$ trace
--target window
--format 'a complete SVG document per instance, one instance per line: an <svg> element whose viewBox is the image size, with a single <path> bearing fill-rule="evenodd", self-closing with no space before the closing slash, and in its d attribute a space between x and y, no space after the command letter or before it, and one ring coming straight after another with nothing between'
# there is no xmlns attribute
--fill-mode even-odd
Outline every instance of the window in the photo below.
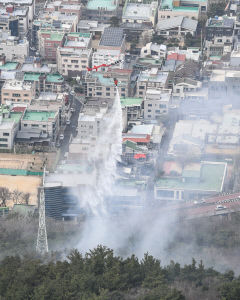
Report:
<svg viewBox="0 0 240 300"><path fill-rule="evenodd" d="M159 113L160 113L160 110L157 110L154 112Z"/></svg>
<svg viewBox="0 0 240 300"><path fill-rule="evenodd" d="M148 107L152 107L152 104L148 104Z"/></svg>
<svg viewBox="0 0 240 300"><path fill-rule="evenodd" d="M29 125L25 124L24 123L24 127L27 127Z"/></svg>
<svg viewBox="0 0 240 300"><path fill-rule="evenodd" d="M97 92L96 94L97 96L101 96L103 94L101 92Z"/></svg>
<svg viewBox="0 0 240 300"><path fill-rule="evenodd" d="M166 104L161 104L160 103L159 108L166 108Z"/></svg>
<svg viewBox="0 0 240 300"><path fill-rule="evenodd" d="M8 144L0 144L0 147L8 147Z"/></svg>
<svg viewBox="0 0 240 300"><path fill-rule="evenodd" d="M93 96L92 95L92 93L89 93L89 97Z"/></svg>
<svg viewBox="0 0 240 300"><path fill-rule="evenodd" d="M151 115L148 115L148 118L151 118Z"/></svg>
<svg viewBox="0 0 240 300"><path fill-rule="evenodd" d="M78 60L71 60L71 63L78 63Z"/></svg>
<svg viewBox="0 0 240 300"><path fill-rule="evenodd" d="M3 95L7 96L8 95L10 94L8 93L3 93Z"/></svg>
<svg viewBox="0 0 240 300"><path fill-rule="evenodd" d="M125 88L121 88L121 91L125 91Z"/></svg>
<svg viewBox="0 0 240 300"><path fill-rule="evenodd" d="M106 93L106 96L110 96L110 93Z"/></svg>
<svg viewBox="0 0 240 300"><path fill-rule="evenodd" d="M71 65L67 65L67 67L71 68L73 66Z"/></svg>
<svg viewBox="0 0 240 300"><path fill-rule="evenodd" d="M7 142L9 140L6 138L0 138L0 141L3 142Z"/></svg>
<svg viewBox="0 0 240 300"><path fill-rule="evenodd" d="M92 91L92 88L89 88L89 91Z"/></svg>
<svg viewBox="0 0 240 300"><path fill-rule="evenodd" d="M96 87L96 90L102 90L102 87Z"/></svg>
<svg viewBox="0 0 240 300"><path fill-rule="evenodd" d="M65 59L62 61L66 62L69 60Z"/></svg>
<svg viewBox="0 0 240 300"><path fill-rule="evenodd" d="M20 94L14 93L11 95L14 97L20 97Z"/></svg>
<svg viewBox="0 0 240 300"><path fill-rule="evenodd" d="M110 91L110 88L108 87L105 89L108 91Z"/></svg>
<svg viewBox="0 0 240 300"><path fill-rule="evenodd" d="M143 95L143 92L141 91L140 90L139 95Z"/></svg>
<svg viewBox="0 0 240 300"><path fill-rule="evenodd" d="M3 135L4 136L9 136L9 133L4 132Z"/></svg>
<svg viewBox="0 0 240 300"><path fill-rule="evenodd" d="M39 125L37 124L31 124L31 127L39 127Z"/></svg>
<svg viewBox="0 0 240 300"><path fill-rule="evenodd" d="M78 68L80 66L76 65L75 64L75 68Z"/></svg>
<svg viewBox="0 0 240 300"><path fill-rule="evenodd" d="M139 89L145 89L145 86L139 86Z"/></svg>
<svg viewBox="0 0 240 300"><path fill-rule="evenodd" d="M148 110L148 112L151 112L151 110Z"/></svg>
<svg viewBox="0 0 240 300"><path fill-rule="evenodd" d="M46 125L41 126L44 128L46 128Z"/></svg>
<svg viewBox="0 0 240 300"><path fill-rule="evenodd" d="M28 97L30 95L28 94L24 94L24 97Z"/></svg>
<svg viewBox="0 0 240 300"><path fill-rule="evenodd" d="M174 193L173 191L165 190L158 190L157 192L157 196L160 197L174 198Z"/></svg>

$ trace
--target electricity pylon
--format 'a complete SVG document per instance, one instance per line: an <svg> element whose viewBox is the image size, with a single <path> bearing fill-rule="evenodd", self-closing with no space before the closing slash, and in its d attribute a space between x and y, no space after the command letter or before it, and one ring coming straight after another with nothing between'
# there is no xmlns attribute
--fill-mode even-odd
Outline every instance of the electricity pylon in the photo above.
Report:
<svg viewBox="0 0 240 300"><path fill-rule="evenodd" d="M39 224L38 231L37 242L36 251L40 254L42 255L48 252L48 244L46 227L45 216L45 195L44 191L45 173L45 168L44 166L43 181L43 182L40 193L39 210Z"/></svg>

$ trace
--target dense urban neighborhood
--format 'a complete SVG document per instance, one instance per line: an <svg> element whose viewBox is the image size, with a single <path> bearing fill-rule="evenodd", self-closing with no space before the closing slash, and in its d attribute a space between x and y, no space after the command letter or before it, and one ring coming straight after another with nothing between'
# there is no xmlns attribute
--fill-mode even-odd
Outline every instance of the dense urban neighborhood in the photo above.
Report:
<svg viewBox="0 0 240 300"><path fill-rule="evenodd" d="M70 229L74 227L74 237L79 227L79 242L71 245L83 251L103 243L115 250L125 247L120 231L130 229L126 239L134 244L133 251L148 251L149 236L147 230L151 228L162 237L162 228L168 228L173 223L190 222L225 222L237 217L240 210L240 42L240 2L236 0L223 1L219 0L45 0L0 0L0 226L17 216L36 219L38 225L31 246L38 254L43 255L57 248L48 244L48 222L55 222ZM174 298L165 298L160 298L130 298L107 296L101 298L59 297L53 299L184 299L182 295L173 292ZM141 245L135 235L136 231L148 236ZM2 297L0 287L0 299L28 299L14 296ZM186 299L219 299L194 296ZM52 299L43 296L29 299ZM141 228L148 222L144 234ZM164 236L171 231L164 229ZM116 235L115 239L111 239L111 234Z"/></svg>

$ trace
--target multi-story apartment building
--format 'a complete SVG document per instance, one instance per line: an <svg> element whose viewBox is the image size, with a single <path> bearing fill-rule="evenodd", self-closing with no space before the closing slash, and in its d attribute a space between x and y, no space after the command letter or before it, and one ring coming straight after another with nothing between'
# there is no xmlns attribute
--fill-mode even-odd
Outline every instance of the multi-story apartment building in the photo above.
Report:
<svg viewBox="0 0 240 300"><path fill-rule="evenodd" d="M123 23L136 23L140 24L145 23L149 23L153 25L151 26L155 26L157 18L158 8L158 2L156 1L146 1L136 2L129 0L131 1L126 1L123 9L122 20Z"/></svg>
<svg viewBox="0 0 240 300"><path fill-rule="evenodd" d="M97 98L112 99L115 97L116 93L115 86L112 75L109 70L109 72L107 73L103 73L97 72L87 73L85 81L85 95L88 97ZM123 77L121 81L121 79L119 79L118 87L119 91L121 97L128 97L129 95L129 87L130 83L129 83L128 79Z"/></svg>
<svg viewBox="0 0 240 300"><path fill-rule="evenodd" d="M121 15L121 11L119 8L119 1L117 0L106 0L102 1L96 0L89 0L87 3L85 10L83 11L84 17L90 19L88 20L92 20L99 21L105 23L109 23L111 17L116 17L114 16L120 17Z"/></svg>
<svg viewBox="0 0 240 300"><path fill-rule="evenodd" d="M121 62L117 65L113 67L123 69L125 56L120 50L110 50L98 49L97 51L93 53L92 58L92 66L97 66L103 64L110 64L118 60L121 60ZM103 67L100 69L104 71L107 68Z"/></svg>
<svg viewBox="0 0 240 300"><path fill-rule="evenodd" d="M136 98L137 97L141 98L140 97L144 98L146 93L147 89L156 89L161 90L167 87L168 75L168 74L169 73L160 71L156 68L152 68L151 70L142 71L139 76L137 82Z"/></svg>
<svg viewBox="0 0 240 300"><path fill-rule="evenodd" d="M20 120L22 116L22 112L10 112L10 111L9 107L1 105L0 110L0 149L9 150L13 148L14 144L14 140L17 133L19 129Z"/></svg>
<svg viewBox="0 0 240 300"><path fill-rule="evenodd" d="M48 60L52 61L56 61L56 56L57 48L63 46L65 39L65 33L51 30L44 30L42 29L38 31L39 49L41 56Z"/></svg>
<svg viewBox="0 0 240 300"><path fill-rule="evenodd" d="M27 39L25 37L24 39L20 41L18 37L12 36L11 37L10 32L0 32L0 55L5 55L5 57L7 61L24 61L24 60L29 54L29 43Z"/></svg>
<svg viewBox="0 0 240 300"><path fill-rule="evenodd" d="M144 119L147 120L156 120L160 119L168 114L170 100L171 98L171 91L169 90L162 91L158 90L148 89L145 96L144 101Z"/></svg>
<svg viewBox="0 0 240 300"><path fill-rule="evenodd" d="M205 0L178 0L180 1L174 0L162 0L160 3L158 13L158 20L164 19L168 19L173 17L182 16L198 19L198 18L201 13L202 12L206 12L207 10L207 1Z"/></svg>
<svg viewBox="0 0 240 300"><path fill-rule="evenodd" d="M91 48L92 35L91 33L73 32L72 32L68 34L67 33L64 45L65 48L84 49L88 49Z"/></svg>
<svg viewBox="0 0 240 300"><path fill-rule="evenodd" d="M206 52L207 56L211 58L212 56L215 60L216 56L220 57L221 58L224 54L231 53L233 44L234 21L234 20L227 17L215 17L217 18L212 18L208 19L206 26L206 37L205 46L207 51Z"/></svg>
<svg viewBox="0 0 240 300"><path fill-rule="evenodd" d="M64 76L75 77L79 75L82 71L86 71L86 68L89 67L91 59L92 51L91 49L81 49L67 48L63 47L57 49L57 62L58 72Z"/></svg>
<svg viewBox="0 0 240 300"><path fill-rule="evenodd" d="M59 133L59 112L58 110L54 110L48 107L41 107L43 108L36 111L29 108L29 109L25 111L24 115L21 121L21 130L24 131L28 131L31 129L40 129L42 132L47 134L49 138L53 141L56 141L57 137Z"/></svg>
<svg viewBox="0 0 240 300"><path fill-rule="evenodd" d="M34 97L35 92L34 87L31 83L27 83L23 81L11 80L7 80L4 84L1 91L1 103L4 104L21 103L25 103L29 104Z"/></svg>
<svg viewBox="0 0 240 300"><path fill-rule="evenodd" d="M35 12L35 0L1 0L0 4L0 8L12 7L16 7L20 9L23 8L28 8L28 17L29 25L31 26Z"/></svg>

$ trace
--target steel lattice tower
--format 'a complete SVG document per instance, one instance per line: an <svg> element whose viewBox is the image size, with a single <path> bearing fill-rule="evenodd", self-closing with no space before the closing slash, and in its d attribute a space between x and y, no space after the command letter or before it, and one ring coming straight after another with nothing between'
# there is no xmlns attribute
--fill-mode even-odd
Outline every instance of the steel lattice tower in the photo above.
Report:
<svg viewBox="0 0 240 300"><path fill-rule="evenodd" d="M45 216L45 195L44 191L45 173L45 169L44 167L43 180L43 184L41 188L40 196L39 209L39 226L38 231L37 242L36 251L41 254L44 254L48 252L48 244L46 227Z"/></svg>

